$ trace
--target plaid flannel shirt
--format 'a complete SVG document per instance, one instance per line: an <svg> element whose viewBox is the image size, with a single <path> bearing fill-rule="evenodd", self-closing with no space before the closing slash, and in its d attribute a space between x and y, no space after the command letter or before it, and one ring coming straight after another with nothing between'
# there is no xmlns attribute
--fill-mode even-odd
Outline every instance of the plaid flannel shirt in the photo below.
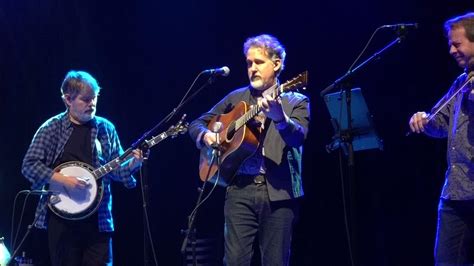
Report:
<svg viewBox="0 0 474 266"><path fill-rule="evenodd" d="M72 133L73 127L68 116L68 112L64 112L49 119L40 127L34 136L32 141L24 158L22 168L22 173L32 184L31 189L41 189L48 184L54 172L52 168L55 162L62 155L65 145ZM97 168L104 164L121 155L123 152L117 133L113 124L106 119L96 116L92 121L93 126L91 130L91 142L93 154L93 167ZM110 232L114 231L114 226L112 214L112 197L110 184L112 180L120 182L127 188L132 188L136 186L136 179L132 176L132 172L127 164L102 177L104 188L104 195L98 209L98 223L99 231L104 232ZM42 196L39 202L36 211L36 219L35 227L43 229L47 228L47 197Z"/></svg>

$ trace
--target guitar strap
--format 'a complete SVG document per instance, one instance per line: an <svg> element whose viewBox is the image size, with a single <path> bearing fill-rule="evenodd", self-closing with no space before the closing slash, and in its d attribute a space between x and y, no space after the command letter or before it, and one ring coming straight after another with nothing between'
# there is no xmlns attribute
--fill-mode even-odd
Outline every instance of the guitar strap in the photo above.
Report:
<svg viewBox="0 0 474 266"><path fill-rule="evenodd" d="M258 113L255 117L255 120L257 120L261 126L261 129L263 130L268 127L267 126L265 123L267 119L268 120L266 116L263 112Z"/></svg>
<svg viewBox="0 0 474 266"><path fill-rule="evenodd" d="M263 144L263 142L265 138L269 128L270 127L271 119L265 118L264 125L262 129L262 131L259 137L259 144L260 142L262 146Z"/></svg>

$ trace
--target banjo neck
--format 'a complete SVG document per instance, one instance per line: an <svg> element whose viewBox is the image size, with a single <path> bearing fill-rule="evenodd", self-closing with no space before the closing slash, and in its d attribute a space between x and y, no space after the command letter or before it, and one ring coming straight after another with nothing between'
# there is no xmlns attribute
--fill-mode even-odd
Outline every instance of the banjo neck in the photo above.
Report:
<svg viewBox="0 0 474 266"><path fill-rule="evenodd" d="M133 156L130 152L129 154L122 156L117 157L111 161L104 165L94 170L93 173L97 180L116 169L122 165L125 162L132 158ZM166 131L148 140L144 141L147 148L150 148L157 144L161 141L168 137L169 133Z"/></svg>

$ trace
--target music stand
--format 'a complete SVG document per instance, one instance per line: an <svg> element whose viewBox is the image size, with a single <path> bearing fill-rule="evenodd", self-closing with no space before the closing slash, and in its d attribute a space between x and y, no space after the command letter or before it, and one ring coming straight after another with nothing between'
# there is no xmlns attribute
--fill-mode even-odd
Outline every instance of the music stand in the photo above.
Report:
<svg viewBox="0 0 474 266"><path fill-rule="evenodd" d="M350 89L347 87L339 92L324 95L324 100L331 117L331 121L336 134L332 137L333 141L325 147L329 153L337 149L343 150L347 158L348 174L346 181L341 170L341 176L342 188L347 187L349 194L349 217L345 216L346 225L348 229L348 235L349 249L352 265L356 265L357 257L357 250L356 240L357 236L355 228L357 224L356 203L356 190L355 173L354 151L358 151L372 149L383 149L382 141L376 134L372 118L360 88ZM343 200L344 212L346 215L346 201L344 189L343 192Z"/></svg>
<svg viewBox="0 0 474 266"><path fill-rule="evenodd" d="M353 88L351 91L351 102L352 128L350 131L347 116L346 94L345 90L338 92L324 95L324 100L331 117L331 122L335 131L332 142L326 146L328 152L332 151L338 148L342 148L347 157L348 153L347 142L352 141L354 151L373 149L378 149L383 150L383 143L376 133L372 117L370 113L360 88Z"/></svg>

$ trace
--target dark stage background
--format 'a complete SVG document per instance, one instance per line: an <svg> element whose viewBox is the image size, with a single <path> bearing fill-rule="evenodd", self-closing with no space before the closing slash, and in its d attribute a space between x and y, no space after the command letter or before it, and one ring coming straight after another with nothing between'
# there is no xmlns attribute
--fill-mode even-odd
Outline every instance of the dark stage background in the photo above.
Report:
<svg viewBox="0 0 474 266"><path fill-rule="evenodd" d="M175 107L197 74L204 69L228 65L232 71L228 78L220 78L181 110L192 120L207 110L233 88L247 84L242 45L247 37L263 33L276 35L287 48L288 58L281 79L286 80L305 70L309 71L308 95L312 104L312 123L304 154L304 183L306 192L299 221L295 229L291 265L350 265L344 222L338 153L328 154L325 149L333 134L328 112L318 92L345 73L378 25L418 21L420 29L408 33L406 40L377 61L363 69L353 80L354 86L361 87L374 118L378 133L384 141L385 151L364 151L356 153L355 192L355 249L358 265L431 265L437 206L445 167L445 141L418 136L405 137L407 122L413 112L428 109L441 97L461 70L449 55L441 24L448 18L467 12L473 6L471 1L300 1L156 1L2 0L0 4L0 84L1 90L0 107L2 151L0 155L0 233L9 244L13 200L18 191L29 188L29 184L20 173L22 159L34 133L44 120L64 110L59 88L66 72L71 69L86 70L96 77L102 87L97 114L108 118L115 123L125 149ZM197 198L199 153L191 139L187 135L164 141L153 148L148 170L150 179L150 218L159 265L180 265L181 230ZM140 189L128 190L114 184L114 211L116 226L114 253L115 265L143 265L143 221ZM224 191L220 187L203 207L197 219L197 231L218 238L222 231L222 206ZM26 242L24 250L40 263L47 243L42 233L35 232ZM363 60L397 37L393 31L385 30L376 35ZM15 227L20 226L22 236L32 217L37 198L30 198L22 225L15 219ZM177 117L156 131L161 132L177 121Z"/></svg>

